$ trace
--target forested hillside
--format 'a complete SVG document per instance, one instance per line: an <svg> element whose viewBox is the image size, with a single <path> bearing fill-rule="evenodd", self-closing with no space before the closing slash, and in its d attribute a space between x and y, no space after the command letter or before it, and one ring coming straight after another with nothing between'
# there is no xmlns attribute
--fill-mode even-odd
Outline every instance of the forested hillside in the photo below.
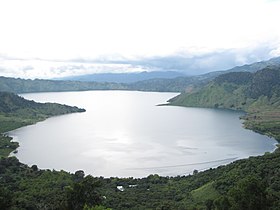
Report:
<svg viewBox="0 0 280 210"><path fill-rule="evenodd" d="M279 209L280 203L280 178L279 174L280 164L280 152L277 151L271 154L268 153L263 156L250 158L245 160L239 160L226 166L221 166L216 169L210 169L206 171L187 176L165 177L154 175L139 179L131 178L109 178L86 176L83 171L77 171L74 175L63 171L40 170L36 165L29 167L21 163L15 158L0 158L0 209L76 209L99 210L106 209L105 207L119 210L124 209L158 209L191 210L195 209L208 210L224 210L228 209L235 210L275 210Z"/></svg>
<svg viewBox="0 0 280 210"><path fill-rule="evenodd" d="M222 108L246 111L248 114L244 117L245 121L245 126L258 132L264 133L274 137L280 141L280 65L268 67L255 73L241 72L234 72L221 75L216 78L206 86L195 92L189 93L184 93L170 100L171 104L172 105L198 107Z"/></svg>
<svg viewBox="0 0 280 210"><path fill-rule="evenodd" d="M18 142L11 142L11 138L7 136L2 134L2 133L24 126L36 123L36 122L44 120L47 118L52 116L64 114L76 112L84 112L85 110L80 108L63 105L52 103L35 103L37 102L27 100L15 94L6 92L0 92L0 156L7 156L11 151L15 150L18 146Z"/></svg>
<svg viewBox="0 0 280 210"><path fill-rule="evenodd" d="M60 78L57 79L59 80L63 80L80 81L84 81L105 82L126 83L132 83L140 81L159 78L164 79L169 79L178 77L182 77L186 76L186 75L177 71L152 71L150 72L144 71L142 72L134 72L128 73L130 72L120 73L103 73L89 74L76 76L72 76Z"/></svg>
<svg viewBox="0 0 280 210"><path fill-rule="evenodd" d="M91 82L69 81L65 81L45 80L37 79L33 80L27 79L19 79L4 77L0 77L0 91L4 91L17 93L40 92L47 92L70 91L78 91L95 90L122 89L126 89L126 87L121 84L113 83L105 83Z"/></svg>
<svg viewBox="0 0 280 210"><path fill-rule="evenodd" d="M193 175L172 177L162 177L157 174L142 178L110 178L87 176L80 170L73 174L63 171L40 170L36 165L28 166L19 162L15 157L7 157L18 145L14 142L10 142L11 138L5 135L0 138L1 145L0 174L0 209L83 209L87 210L122 209L159 209L192 210L196 209L209 210L278 210L280 205L280 153L279 148L272 153L267 153L261 156L236 161L230 164L202 172L194 171ZM227 74L221 75L205 86L200 89L192 89L171 100L171 105L194 106L243 110L247 112L245 126L256 131L270 135L280 141L280 88L280 66L273 66L254 73L243 72L239 73L232 72ZM76 107L54 104L42 104L26 100L14 94L6 93L0 93L0 127L2 132L42 120L50 116L67 113L85 111Z"/></svg>
<svg viewBox="0 0 280 210"><path fill-rule="evenodd" d="M25 125L32 124L35 122L41 121L47 118L52 116L70 113L77 112L83 112L86 110L75 107L53 103L38 103L33 101L27 100L15 94L6 92L0 92L0 119L1 117L0 126L0 132L5 132Z"/></svg>
<svg viewBox="0 0 280 210"><path fill-rule="evenodd" d="M185 90L189 88L193 89L198 86L205 84L209 81L215 77L212 74L206 77L202 76L186 77L182 77L167 79L162 78L145 80L131 83L122 83L102 82L70 81L48 80L41 80L37 79L33 80L19 79L3 77L0 77L0 91L4 91L18 93L41 92L47 92L70 91L76 91L99 90L136 90L143 91L176 92L180 92Z"/></svg>

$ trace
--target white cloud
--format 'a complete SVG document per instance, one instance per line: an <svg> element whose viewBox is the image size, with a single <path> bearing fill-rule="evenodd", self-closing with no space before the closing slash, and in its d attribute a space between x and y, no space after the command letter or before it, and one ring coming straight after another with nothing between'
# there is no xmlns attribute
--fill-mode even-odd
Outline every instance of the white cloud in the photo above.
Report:
<svg viewBox="0 0 280 210"><path fill-rule="evenodd" d="M32 60L26 59L28 60L0 60L0 71L2 76L12 77L27 78L33 79L36 78L43 78L47 79L49 78L64 77L74 75L79 75L97 73L102 73L113 72L117 73L124 72L138 72L147 70L138 66L133 66L129 64L114 64L92 63L87 63L60 61L36 60Z"/></svg>
<svg viewBox="0 0 280 210"><path fill-rule="evenodd" d="M0 54L21 58L63 59L86 58L94 59L110 55L114 57L122 57L130 60L141 57L168 56L180 51L195 55L207 52L213 52L221 50L252 48L266 42L280 43L280 29L277 24L280 19L280 1L254 0L191 0L187 1L183 0L102 0L61 0L57 1L51 0L47 1L29 0L0 1L0 23L1 27L0 40Z"/></svg>
<svg viewBox="0 0 280 210"><path fill-rule="evenodd" d="M279 49L275 48L267 43L263 43L265 44L250 48L219 50L212 52L194 53L180 52L165 56L138 57L133 59L125 59L120 56L116 56L100 57L96 59L86 58L79 58L67 60L25 59L9 58L6 56L0 56L0 71L2 76L18 77L25 78L54 78L75 75L79 75L97 73L101 73L116 72L114 73L127 72L154 71L158 70L165 71L176 70L189 75L206 73L211 71L224 70L231 68L237 65L242 65L264 60L267 60L275 55L279 53Z"/></svg>

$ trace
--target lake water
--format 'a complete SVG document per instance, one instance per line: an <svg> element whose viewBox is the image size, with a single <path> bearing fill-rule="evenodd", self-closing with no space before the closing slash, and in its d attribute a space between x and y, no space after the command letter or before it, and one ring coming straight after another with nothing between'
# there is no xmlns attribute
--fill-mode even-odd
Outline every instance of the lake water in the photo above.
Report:
<svg viewBox="0 0 280 210"><path fill-rule="evenodd" d="M133 91L88 91L84 92L66 92L22 94L24 98L42 102L55 102L86 108L86 113L76 113L50 118L42 122L15 130L8 134L21 144L16 155L20 161L31 165L36 164L39 168L62 170L74 172L81 169L88 174L107 177L115 176L126 177L141 177L156 173L162 175L174 176L192 173L194 169L202 170L231 162L237 159L258 155L275 149L275 140L242 128L242 123L238 118L243 113L223 110L166 106L155 106L164 102L178 94L173 93L138 92Z"/></svg>

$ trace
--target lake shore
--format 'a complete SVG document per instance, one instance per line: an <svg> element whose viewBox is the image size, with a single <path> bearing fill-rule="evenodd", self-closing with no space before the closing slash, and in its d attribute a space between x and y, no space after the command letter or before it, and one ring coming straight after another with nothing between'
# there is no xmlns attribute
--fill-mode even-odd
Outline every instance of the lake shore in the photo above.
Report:
<svg viewBox="0 0 280 210"><path fill-rule="evenodd" d="M94 181L100 183L99 188L97 190L102 200L101 205L115 209L132 209L137 206L140 209L155 209L166 204L169 208L171 205L175 209L187 209L194 206L198 209L204 209L207 201L218 203L220 198L227 198L231 199L229 191L239 186L239 182L253 176L258 178L258 180L272 180L265 186L266 191L270 193L269 196L275 200L270 200L271 206L278 207L278 191L274 189L279 179L277 175L280 161L279 148L272 153L268 152L262 155L255 157L251 157L235 161L229 164L223 164L215 168L211 168L201 172L193 171L186 175L168 176L151 175L140 178L135 178L129 177L125 178L115 177L106 178L102 177L93 177ZM31 167L21 163L14 157L8 158L1 158L0 164L1 168L6 170L1 170L1 185L10 190L9 194L13 195L11 199L11 205L18 206L30 205L38 206L38 204L51 208L54 206L61 209L69 199L68 194L69 190L75 195L82 191L74 191L74 186L78 183L84 184L84 180L88 180L92 176L79 177L80 171L73 173L66 172L62 170L58 171L54 170L37 168L36 164L32 165ZM71 118L72 115L64 116ZM55 119L51 117L49 120ZM43 124L44 122L38 124Z"/></svg>
<svg viewBox="0 0 280 210"><path fill-rule="evenodd" d="M267 137L252 133L242 128L239 118L240 114L232 111L194 108L166 107L159 107L155 105L175 95L170 93L157 93L118 91L91 91L86 92L30 94L24 96L30 99L42 102L47 99L53 102L75 105L86 108L88 112L81 115L70 115L49 119L30 128L19 129L14 135L24 142L15 156L25 163L34 164L41 168L51 168L73 172L78 168L83 168L87 173L95 176L140 177L145 177L151 174L158 173L163 176L175 176L179 174L189 174L195 169L200 171L230 163L223 161L219 164L200 164L225 159L240 159L263 154L275 150L274 142L264 141ZM67 159L76 156L71 165L57 161ZM45 159L44 151L50 151L52 155L50 160ZM85 162L103 163L103 169L97 164L91 164L89 169ZM66 154L62 153L60 148L67 143L68 147ZM141 161L139 169L135 169L132 163ZM163 168L171 165L186 165L185 167ZM116 166L117 168L110 169L104 168L107 164ZM57 133L62 129L73 132L65 132ZM42 132L46 132L45 139L41 137ZM115 156L112 164L111 158L107 154ZM86 104L84 98L92 98ZM146 148L140 154L137 149ZM122 103L126 101L129 102L129 106ZM111 116L108 122L106 116ZM217 139L211 144L211 139ZM146 116L146 112L153 113ZM216 153L216 150L224 151ZM127 151L131 151L129 157ZM196 167L193 163L199 163ZM177 123L170 124L168 121Z"/></svg>

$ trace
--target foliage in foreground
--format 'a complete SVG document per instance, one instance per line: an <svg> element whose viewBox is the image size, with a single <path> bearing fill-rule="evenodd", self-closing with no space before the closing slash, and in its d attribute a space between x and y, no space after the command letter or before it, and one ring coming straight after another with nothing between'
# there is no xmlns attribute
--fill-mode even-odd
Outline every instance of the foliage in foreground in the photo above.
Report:
<svg viewBox="0 0 280 210"><path fill-rule="evenodd" d="M1 158L0 163L0 209L106 209L105 207L113 209L224 209L243 210L276 209L280 206L280 152L277 151L272 154L268 153L262 156L237 161L226 166L221 166L216 169L211 169L194 175L173 177L163 177L156 175L151 175L147 177L139 179L129 178L106 178L100 177L84 176L83 171L78 171L74 174L61 171L39 170L36 165L29 167L21 163L15 158ZM117 186L123 186L124 191L117 190Z"/></svg>

